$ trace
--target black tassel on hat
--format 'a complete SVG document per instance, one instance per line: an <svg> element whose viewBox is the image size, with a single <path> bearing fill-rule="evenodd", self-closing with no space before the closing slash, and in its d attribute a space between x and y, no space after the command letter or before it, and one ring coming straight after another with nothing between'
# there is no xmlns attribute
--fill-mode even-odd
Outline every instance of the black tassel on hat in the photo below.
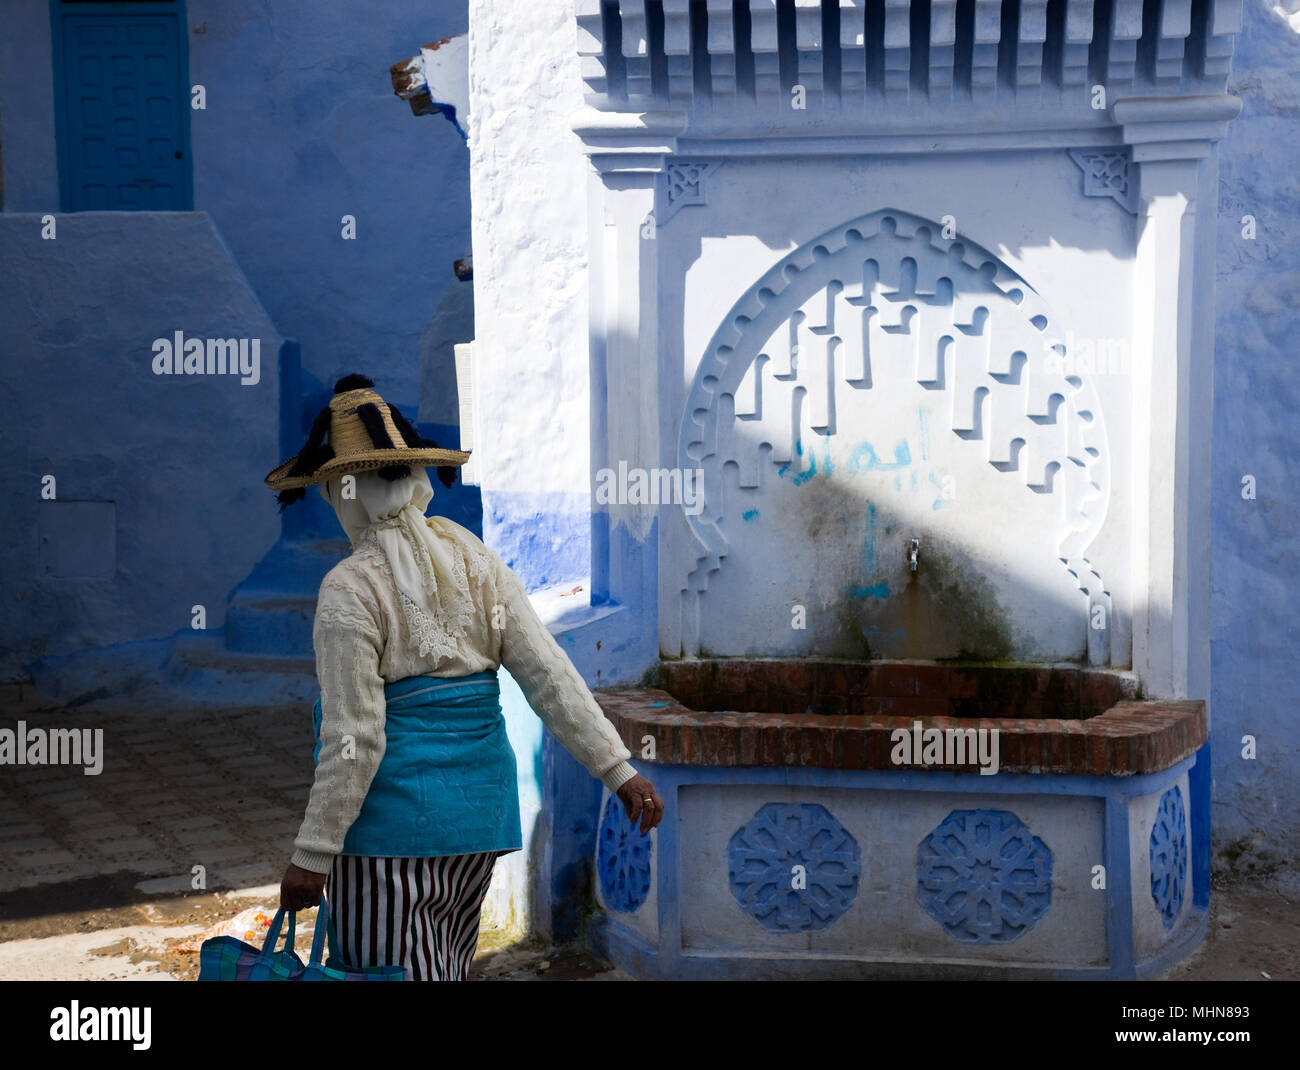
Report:
<svg viewBox="0 0 1300 1070"><path fill-rule="evenodd" d="M330 426L331 410L327 404L314 419L307 441L287 474L293 476L306 475L315 471L322 465L334 457L333 448L324 442ZM351 374L340 379L335 383L333 391L335 395L354 389L374 387L372 380L360 374ZM281 513L288 505L305 498L305 488L295 488L278 492L276 498Z"/></svg>
<svg viewBox="0 0 1300 1070"><path fill-rule="evenodd" d="M330 410L328 405L316 416L306 443L298 455L288 474L292 476L306 475L315 471L322 465L334 457L334 449L324 441L330 425ZM295 488L278 492L277 499L281 512L290 504L305 497L305 488Z"/></svg>
<svg viewBox="0 0 1300 1070"><path fill-rule="evenodd" d="M343 377L336 382L333 391L335 395L357 389L373 388L374 382L366 376L354 373Z"/></svg>
<svg viewBox="0 0 1300 1070"><path fill-rule="evenodd" d="M331 411L328 405L315 417L308 439L288 473L294 476L310 474L335 456L333 448L324 441L330 427ZM356 410L376 449L397 448L387 431L378 406L373 403L364 403ZM411 447L438 448L436 442L421 435L395 406L389 405L389 411L405 445ZM333 394L338 395L352 390L373 388L374 382L364 375L353 373L340 378L334 385ZM389 481L395 481L411 474L410 465L398 464L377 469L379 476ZM305 498L305 487L279 491L276 497L281 513L289 504ZM454 484L457 470L455 466L437 466L439 480L448 488Z"/></svg>
<svg viewBox="0 0 1300 1070"><path fill-rule="evenodd" d="M394 423L407 446L416 447L439 448L436 442L423 436L413 427L396 406L389 405L389 409ZM456 466L438 466L437 471L440 480L449 489L455 481L457 470Z"/></svg>
<svg viewBox="0 0 1300 1070"><path fill-rule="evenodd" d="M357 412L372 442L376 449L392 449L396 448L383 422L382 414L377 405L370 403L364 403L358 407ZM388 481L395 481L410 475L409 465L395 464L377 469L377 475ZM389 406L390 413L395 411L393 407Z"/></svg>

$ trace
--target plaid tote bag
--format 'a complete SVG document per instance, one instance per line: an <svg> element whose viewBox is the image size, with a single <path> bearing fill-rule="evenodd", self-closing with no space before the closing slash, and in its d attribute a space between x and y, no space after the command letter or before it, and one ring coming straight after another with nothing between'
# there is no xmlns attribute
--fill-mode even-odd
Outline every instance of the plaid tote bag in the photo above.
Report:
<svg viewBox="0 0 1300 1070"><path fill-rule="evenodd" d="M337 935L328 903L322 896L318 911L309 961L305 966L294 950L296 912L290 911L285 946L279 951L275 950L282 929L286 910L277 910L261 949L229 935L205 940L200 951L200 981L394 981L409 980L407 967L399 965L364 967L348 967L337 954ZM328 938L329 957L322 962L322 955Z"/></svg>

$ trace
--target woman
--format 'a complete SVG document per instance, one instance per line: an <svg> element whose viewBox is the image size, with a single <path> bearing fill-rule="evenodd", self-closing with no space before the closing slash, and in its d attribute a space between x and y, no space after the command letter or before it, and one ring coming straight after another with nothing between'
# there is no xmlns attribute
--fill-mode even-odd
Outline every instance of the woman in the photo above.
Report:
<svg viewBox="0 0 1300 1070"><path fill-rule="evenodd" d="M321 696L315 707L317 773L281 889L281 907L294 911L318 905L323 889L334 911L344 961L351 966L402 964L416 980L464 980L477 944L480 911L496 857L522 848L515 762L500 709L496 670L505 664L538 715L565 748L622 800L628 816L645 834L662 820L663 804L652 784L629 764L630 755L574 667L537 616L518 577L472 533L445 518L423 516L433 492L424 467L435 465L447 486L469 454L437 448L373 391L370 379L352 374L338 381L330 404L318 415L305 448L266 477L284 508L315 484L333 507L354 549L321 583L313 635Z"/></svg>

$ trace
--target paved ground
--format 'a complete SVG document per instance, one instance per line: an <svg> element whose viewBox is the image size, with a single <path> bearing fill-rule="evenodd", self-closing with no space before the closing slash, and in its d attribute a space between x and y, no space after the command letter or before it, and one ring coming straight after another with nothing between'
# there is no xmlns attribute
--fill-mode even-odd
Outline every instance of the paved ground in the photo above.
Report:
<svg viewBox="0 0 1300 1070"><path fill-rule="evenodd" d="M214 924L227 919L254 905L272 910L278 897L278 884L229 892L168 897L110 909L74 910L19 922L0 922L0 980L196 980L198 973L198 955L175 948ZM484 933L470 980L631 980L628 976L574 947L553 948L534 943L506 942L490 931ZM315 920L314 912L307 912L298 923L309 931ZM306 957L302 937L297 952Z"/></svg>
<svg viewBox="0 0 1300 1070"><path fill-rule="evenodd" d="M1292 882L1270 878L1252 880L1244 878L1225 879L1221 877L1212 882L1210 922L1205 941L1187 960L1167 971L1160 980L1179 981L1291 981L1300 980L1300 901Z"/></svg>
<svg viewBox="0 0 1300 1070"><path fill-rule="evenodd" d="M197 974L197 956L171 950L171 946L252 905L276 905L278 885L310 788L312 737L308 710L246 709L212 712L170 711L144 720L136 715L64 709L50 712L0 705L0 724L103 729L103 773L94 777L68 766L0 766L0 979L189 979ZM1170 980L1239 979L1300 980L1300 881L1225 872L1217 876L1209 935L1198 953L1165 975ZM476 979L630 979L579 949L509 943L502 934L484 931L474 971Z"/></svg>
<svg viewBox="0 0 1300 1070"><path fill-rule="evenodd" d="M247 887L279 879L311 784L313 743L309 713L297 716L282 710L256 709L198 713L175 711L145 719L133 715L64 710L46 714L27 710L18 714L31 726L103 729L103 771L95 777L69 766L5 766L0 773L0 895L25 886L67 885L93 878L95 888L83 891L108 906L123 896L190 890L199 865L208 889ZM3 721L9 726L17 719L12 712Z"/></svg>
<svg viewBox="0 0 1300 1070"><path fill-rule="evenodd" d="M0 701L0 724L103 730L103 771L91 777L75 766L0 766L0 979L191 979L197 975L197 955L172 951L171 946L249 907L278 903L278 882L289 857L312 780L310 709L237 709L219 712L168 711L144 720L133 714L66 709L48 711ZM578 949L514 943L503 934L484 930L474 974L483 979L628 979Z"/></svg>

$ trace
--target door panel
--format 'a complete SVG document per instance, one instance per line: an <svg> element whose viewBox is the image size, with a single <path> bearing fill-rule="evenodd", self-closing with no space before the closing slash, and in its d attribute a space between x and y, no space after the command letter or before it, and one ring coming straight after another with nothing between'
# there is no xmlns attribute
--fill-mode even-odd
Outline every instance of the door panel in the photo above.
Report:
<svg viewBox="0 0 1300 1070"><path fill-rule="evenodd" d="M189 210L192 206L189 152L184 24L179 4L114 5L111 12L102 10L108 5L55 4L55 30L59 47L56 74L60 96L60 151L63 210Z"/></svg>

